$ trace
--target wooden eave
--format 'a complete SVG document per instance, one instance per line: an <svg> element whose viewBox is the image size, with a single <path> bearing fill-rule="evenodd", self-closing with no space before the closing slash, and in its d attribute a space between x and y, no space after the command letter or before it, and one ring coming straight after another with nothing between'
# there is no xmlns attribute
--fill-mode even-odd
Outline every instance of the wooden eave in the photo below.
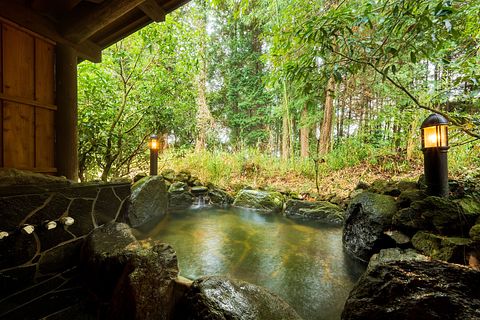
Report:
<svg viewBox="0 0 480 320"><path fill-rule="evenodd" d="M0 0L0 17L46 38L54 42L72 47L78 52L79 59L84 59L96 62L101 61L101 51L105 48L153 22L164 21L166 15L190 0Z"/></svg>

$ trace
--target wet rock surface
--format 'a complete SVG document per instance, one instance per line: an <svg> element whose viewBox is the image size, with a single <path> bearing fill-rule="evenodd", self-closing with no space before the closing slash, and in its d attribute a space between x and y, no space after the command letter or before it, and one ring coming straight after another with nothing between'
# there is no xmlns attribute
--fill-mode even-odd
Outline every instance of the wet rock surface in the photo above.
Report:
<svg viewBox="0 0 480 320"><path fill-rule="evenodd" d="M140 226L153 219L158 219L162 217L166 214L168 206L168 195L165 180L160 176L150 176L142 179L135 183L132 187L131 202L128 211L128 217L130 224L134 227Z"/></svg>
<svg viewBox="0 0 480 320"><path fill-rule="evenodd" d="M285 320L294 319L301 319L295 311L285 302L281 298L258 286L246 282L218 276L207 276L194 281L187 295L188 312L184 319L194 320L222 320L226 319L235 320L264 320L281 319Z"/></svg>
<svg viewBox="0 0 480 320"><path fill-rule="evenodd" d="M88 286L97 294L101 300L108 300L113 292L119 278L124 270L127 259L124 253L126 247L131 243L137 241L133 235L129 226L123 223L109 223L92 231L87 238L83 247L81 257L83 268L85 272Z"/></svg>
<svg viewBox="0 0 480 320"><path fill-rule="evenodd" d="M195 199L194 195L187 190L183 190L181 191L173 191L169 192L169 203L168 208L169 212L176 212L186 210L190 208L193 204Z"/></svg>
<svg viewBox="0 0 480 320"><path fill-rule="evenodd" d="M257 190L249 190L245 189L240 191L237 195L233 204L233 206L252 209L261 211L267 213L278 213L283 210L284 196L278 192Z"/></svg>
<svg viewBox="0 0 480 320"><path fill-rule="evenodd" d="M342 316L342 320L361 320L369 319L384 320L425 319L439 319L480 319L480 272L470 268L438 261L397 261L378 265L366 272L359 280L346 302Z"/></svg>
<svg viewBox="0 0 480 320"><path fill-rule="evenodd" d="M216 187L214 185L210 185L209 187L208 196L211 204L218 207L223 208L227 208L232 205L233 201L234 203L234 198L226 192L226 191Z"/></svg>
<svg viewBox="0 0 480 320"><path fill-rule="evenodd" d="M174 289L175 285L175 281L178 275L178 267L176 253L170 245L153 240L142 240L128 245L123 252L127 262L112 296L111 308L109 314L110 319L157 319L162 320L171 319L173 315L175 304Z"/></svg>
<svg viewBox="0 0 480 320"><path fill-rule="evenodd" d="M350 203L346 213L343 235L343 244L348 253L360 260L367 262L372 254L376 253L381 249L395 246L395 242L384 233L391 225L391 221L393 216L397 210L397 206L394 198L390 196L386 195L375 194L370 192L362 192L355 197Z"/></svg>
<svg viewBox="0 0 480 320"><path fill-rule="evenodd" d="M291 218L297 219L317 221L333 225L342 225L344 217L344 211L339 206L326 201L315 201L289 200L286 204L285 212L285 216Z"/></svg>
<svg viewBox="0 0 480 320"><path fill-rule="evenodd" d="M382 264L394 261L408 261L412 260L419 261L428 261L431 259L426 256L421 254L413 249L405 249L405 250L397 248L389 248L387 249L383 249L378 253L373 255L370 260L367 269L370 270L379 265Z"/></svg>
<svg viewBox="0 0 480 320"><path fill-rule="evenodd" d="M175 305L173 292L178 272L176 253L171 246L156 240L145 240L137 241L128 225L121 223L111 223L94 230L87 239L82 254L83 268L88 287L97 298L97 300L109 306L105 312L109 319L171 319Z"/></svg>

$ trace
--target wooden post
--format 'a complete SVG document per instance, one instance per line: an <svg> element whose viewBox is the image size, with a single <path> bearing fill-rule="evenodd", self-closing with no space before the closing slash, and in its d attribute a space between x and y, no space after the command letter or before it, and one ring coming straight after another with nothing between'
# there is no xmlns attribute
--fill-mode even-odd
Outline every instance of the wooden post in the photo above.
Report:
<svg viewBox="0 0 480 320"><path fill-rule="evenodd" d="M56 163L58 171L58 175L62 175L71 180L78 181L78 137L77 120L78 116L77 112L77 52L72 48L59 43L56 48L56 96L58 109L56 113Z"/></svg>

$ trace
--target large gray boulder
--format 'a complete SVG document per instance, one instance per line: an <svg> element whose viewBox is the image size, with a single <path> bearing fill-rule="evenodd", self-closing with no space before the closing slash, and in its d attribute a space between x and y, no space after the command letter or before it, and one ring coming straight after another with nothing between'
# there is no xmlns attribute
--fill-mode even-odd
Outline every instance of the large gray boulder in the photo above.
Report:
<svg viewBox="0 0 480 320"><path fill-rule="evenodd" d="M175 305L175 297L174 292L175 284L178 274L178 266L175 252L170 245L162 243L156 240L147 240L137 241L133 235L129 226L121 223L109 223L92 231L87 238L82 251L82 267L84 271L86 283L90 288L92 293L100 303L109 305L108 312L108 319L172 319Z"/></svg>
<svg viewBox="0 0 480 320"><path fill-rule="evenodd" d="M240 191L237 195L233 204L233 206L257 210L266 213L277 213L281 212L283 208L284 198L282 194L278 192L271 191L255 190L249 190L245 189Z"/></svg>
<svg viewBox="0 0 480 320"><path fill-rule="evenodd" d="M354 257L367 263L372 255L382 249L395 246L395 242L383 232L391 228L391 221L393 216L397 210L397 206L395 200L392 196L376 194L369 192L362 192L352 199L346 213L343 235L343 244L346 251Z"/></svg>
<svg viewBox="0 0 480 320"><path fill-rule="evenodd" d="M226 208L230 206L231 206L234 201L233 197L224 190L223 190L212 185L209 186L208 196L211 204L218 207L222 208Z"/></svg>
<svg viewBox="0 0 480 320"><path fill-rule="evenodd" d="M346 302L342 315L342 320L363 320L367 319L384 320L403 320L407 319L450 320L480 319L480 272L470 268L438 261L397 261L384 264L380 264L369 270L361 277L351 292Z"/></svg>
<svg viewBox="0 0 480 320"><path fill-rule="evenodd" d="M175 182L169 187L168 194L169 203L168 208L169 212L174 212L183 211L189 209L193 204L195 199L194 195L190 191L188 185L184 182Z"/></svg>
<svg viewBox="0 0 480 320"><path fill-rule="evenodd" d="M243 281L233 280L225 277L215 276L207 276L194 281L187 294L187 304L190 310L186 319L205 320L267 320L280 319L284 320L297 319L301 319L299 315L285 302L281 298L258 286Z"/></svg>
<svg viewBox="0 0 480 320"><path fill-rule="evenodd" d="M81 258L83 270L86 272L86 284L97 294L99 299L108 301L125 267L126 262L126 258L123 254L125 249L129 244L137 241L128 225L123 223L111 222L93 230L87 237L82 249Z"/></svg>
<svg viewBox="0 0 480 320"><path fill-rule="evenodd" d="M153 219L161 219L166 214L168 205L168 195L165 180L160 176L148 176L138 181L132 186L131 201L128 212L128 218L131 226L136 227L140 226Z"/></svg>
<svg viewBox="0 0 480 320"><path fill-rule="evenodd" d="M109 319L169 320L173 318L175 306L175 297L174 290L178 273L178 265L175 251L170 245L154 240L149 239L131 243L127 246L123 254L127 260L124 270L113 293L109 315Z"/></svg>
<svg viewBox="0 0 480 320"><path fill-rule="evenodd" d="M344 211L338 206L329 202L325 201L314 201L290 200L286 202L285 215L290 218L323 222L324 223L335 225L342 225L344 217Z"/></svg>

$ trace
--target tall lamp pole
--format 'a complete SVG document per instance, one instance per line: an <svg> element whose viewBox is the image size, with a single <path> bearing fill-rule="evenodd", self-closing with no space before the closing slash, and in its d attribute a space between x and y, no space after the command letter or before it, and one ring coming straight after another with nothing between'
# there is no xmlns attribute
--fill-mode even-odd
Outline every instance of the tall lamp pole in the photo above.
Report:
<svg viewBox="0 0 480 320"><path fill-rule="evenodd" d="M150 175L157 175L158 173L158 155L159 145L158 136L154 134L153 133L150 137L148 145L150 150Z"/></svg>
<svg viewBox="0 0 480 320"><path fill-rule="evenodd" d="M421 132L422 150L424 154L424 171L427 188L427 194L435 196L444 197L448 196L449 191L448 184L448 160L447 155L449 147L448 142L448 120L444 117L438 114L432 114L425 119L421 126Z"/></svg>

